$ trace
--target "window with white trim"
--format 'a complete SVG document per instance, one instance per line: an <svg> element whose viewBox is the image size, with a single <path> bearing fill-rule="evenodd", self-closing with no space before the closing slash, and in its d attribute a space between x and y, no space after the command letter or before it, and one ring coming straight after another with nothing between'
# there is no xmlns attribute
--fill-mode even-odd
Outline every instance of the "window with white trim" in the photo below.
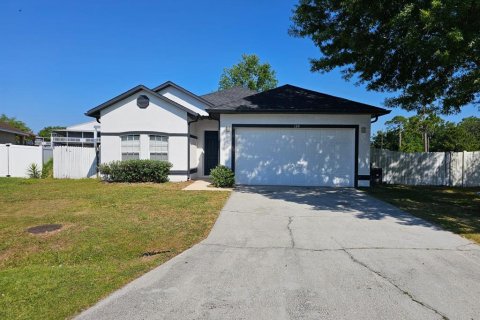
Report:
<svg viewBox="0 0 480 320"><path fill-rule="evenodd" d="M150 135L150 159L153 160L157 160L168 161L168 136L152 135Z"/></svg>
<svg viewBox="0 0 480 320"><path fill-rule="evenodd" d="M121 148L122 160L130 160L139 159L140 149L140 136L138 135L123 135L125 136L121 136Z"/></svg>

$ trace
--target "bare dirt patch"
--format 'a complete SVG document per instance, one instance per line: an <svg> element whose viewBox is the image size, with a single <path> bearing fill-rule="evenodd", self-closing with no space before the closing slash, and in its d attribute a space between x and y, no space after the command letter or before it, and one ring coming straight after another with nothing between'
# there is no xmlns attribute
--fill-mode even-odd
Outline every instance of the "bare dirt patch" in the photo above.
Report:
<svg viewBox="0 0 480 320"><path fill-rule="evenodd" d="M28 228L26 231L32 234L41 234L56 231L61 229L63 225L59 224L44 224L46 225L41 225Z"/></svg>

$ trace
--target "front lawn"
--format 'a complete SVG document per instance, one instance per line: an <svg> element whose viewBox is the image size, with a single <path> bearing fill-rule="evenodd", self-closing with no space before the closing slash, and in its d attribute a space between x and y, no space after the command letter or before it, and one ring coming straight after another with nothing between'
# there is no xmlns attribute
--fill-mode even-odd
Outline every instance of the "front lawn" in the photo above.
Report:
<svg viewBox="0 0 480 320"><path fill-rule="evenodd" d="M390 203L411 214L432 222L448 230L480 243L480 188L429 187L425 186L381 185L379 185L371 188L365 189L369 194L382 200Z"/></svg>
<svg viewBox="0 0 480 320"><path fill-rule="evenodd" d="M189 183L143 184L106 184L93 179L77 180L34 180L7 178L0 178L0 319L62 319L74 315L140 275L164 262L200 241L208 234L230 192L192 191L181 191ZM63 224L63 229L45 234L35 235L25 232L27 228L44 224Z"/></svg>

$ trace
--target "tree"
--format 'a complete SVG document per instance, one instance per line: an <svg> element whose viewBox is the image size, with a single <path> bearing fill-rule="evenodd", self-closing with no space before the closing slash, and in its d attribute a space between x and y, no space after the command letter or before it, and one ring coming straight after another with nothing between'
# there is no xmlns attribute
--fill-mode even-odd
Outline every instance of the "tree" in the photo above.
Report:
<svg viewBox="0 0 480 320"><path fill-rule="evenodd" d="M457 151L476 151L480 150L480 118L475 117L471 116L473 117L468 117L463 119L457 126L458 130L457 139L461 148L462 149Z"/></svg>
<svg viewBox="0 0 480 320"><path fill-rule="evenodd" d="M393 107L400 106L407 110L420 110L425 107L433 107L442 113L447 114L459 112L462 106L469 104L479 105L480 85L480 6L479 0L433 0L429 1L413 0L372 1L366 0L301 0L294 10L293 24L289 31L294 36L311 38L323 55L319 58L311 60L311 70L315 72L328 72L340 66L347 80L357 75L358 82L366 84L368 90L395 92L397 96L386 100L386 105Z"/></svg>
<svg viewBox="0 0 480 320"><path fill-rule="evenodd" d="M374 148L391 150L396 151L398 151L397 138L396 133L393 131L382 131L380 130L373 136L372 141L372 145Z"/></svg>
<svg viewBox="0 0 480 320"><path fill-rule="evenodd" d="M398 126L387 125L387 131L379 131L372 137L372 146L376 148L382 148L394 151L413 152L432 151L436 152L457 151L476 151L480 150L480 118L474 117L465 118L457 124L450 122L446 122L442 119L434 114L430 114L424 115L420 114L405 119L402 125L402 146L400 150L398 140ZM392 120L385 123L397 122Z"/></svg>
<svg viewBox="0 0 480 320"><path fill-rule="evenodd" d="M446 122L437 129L436 134L432 137L431 142L431 151L440 151L438 152L447 151L462 151L461 143L457 140L459 136L458 127L454 122Z"/></svg>
<svg viewBox="0 0 480 320"><path fill-rule="evenodd" d="M385 122L390 131L394 131L398 133L398 150L402 151L402 133L405 129L406 124L408 119L402 116L395 116L394 118L389 121Z"/></svg>
<svg viewBox="0 0 480 320"><path fill-rule="evenodd" d="M239 86L251 89L259 92L275 88L278 82L276 78L275 72L268 63L261 64L258 56L243 54L242 59L239 63L229 68L224 69L219 82L219 89L221 90Z"/></svg>
<svg viewBox="0 0 480 320"><path fill-rule="evenodd" d="M59 126L49 126L45 127L38 132L38 136L46 139L46 141L50 141L52 131L57 130L65 129L65 127Z"/></svg>
<svg viewBox="0 0 480 320"><path fill-rule="evenodd" d="M18 120L14 117L9 117L4 114L1 114L0 117L0 122L5 122L14 127L24 132L29 133L32 131L23 121Z"/></svg>

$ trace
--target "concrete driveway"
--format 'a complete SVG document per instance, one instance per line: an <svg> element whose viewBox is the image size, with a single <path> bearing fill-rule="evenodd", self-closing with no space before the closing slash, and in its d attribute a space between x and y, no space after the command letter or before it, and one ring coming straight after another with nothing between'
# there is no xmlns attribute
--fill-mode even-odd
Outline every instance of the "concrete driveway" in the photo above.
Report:
<svg viewBox="0 0 480 320"><path fill-rule="evenodd" d="M79 319L480 319L480 247L463 238L445 231L353 189L258 188L240 189L234 192L223 210L210 235L206 240L119 290L79 316Z"/></svg>

